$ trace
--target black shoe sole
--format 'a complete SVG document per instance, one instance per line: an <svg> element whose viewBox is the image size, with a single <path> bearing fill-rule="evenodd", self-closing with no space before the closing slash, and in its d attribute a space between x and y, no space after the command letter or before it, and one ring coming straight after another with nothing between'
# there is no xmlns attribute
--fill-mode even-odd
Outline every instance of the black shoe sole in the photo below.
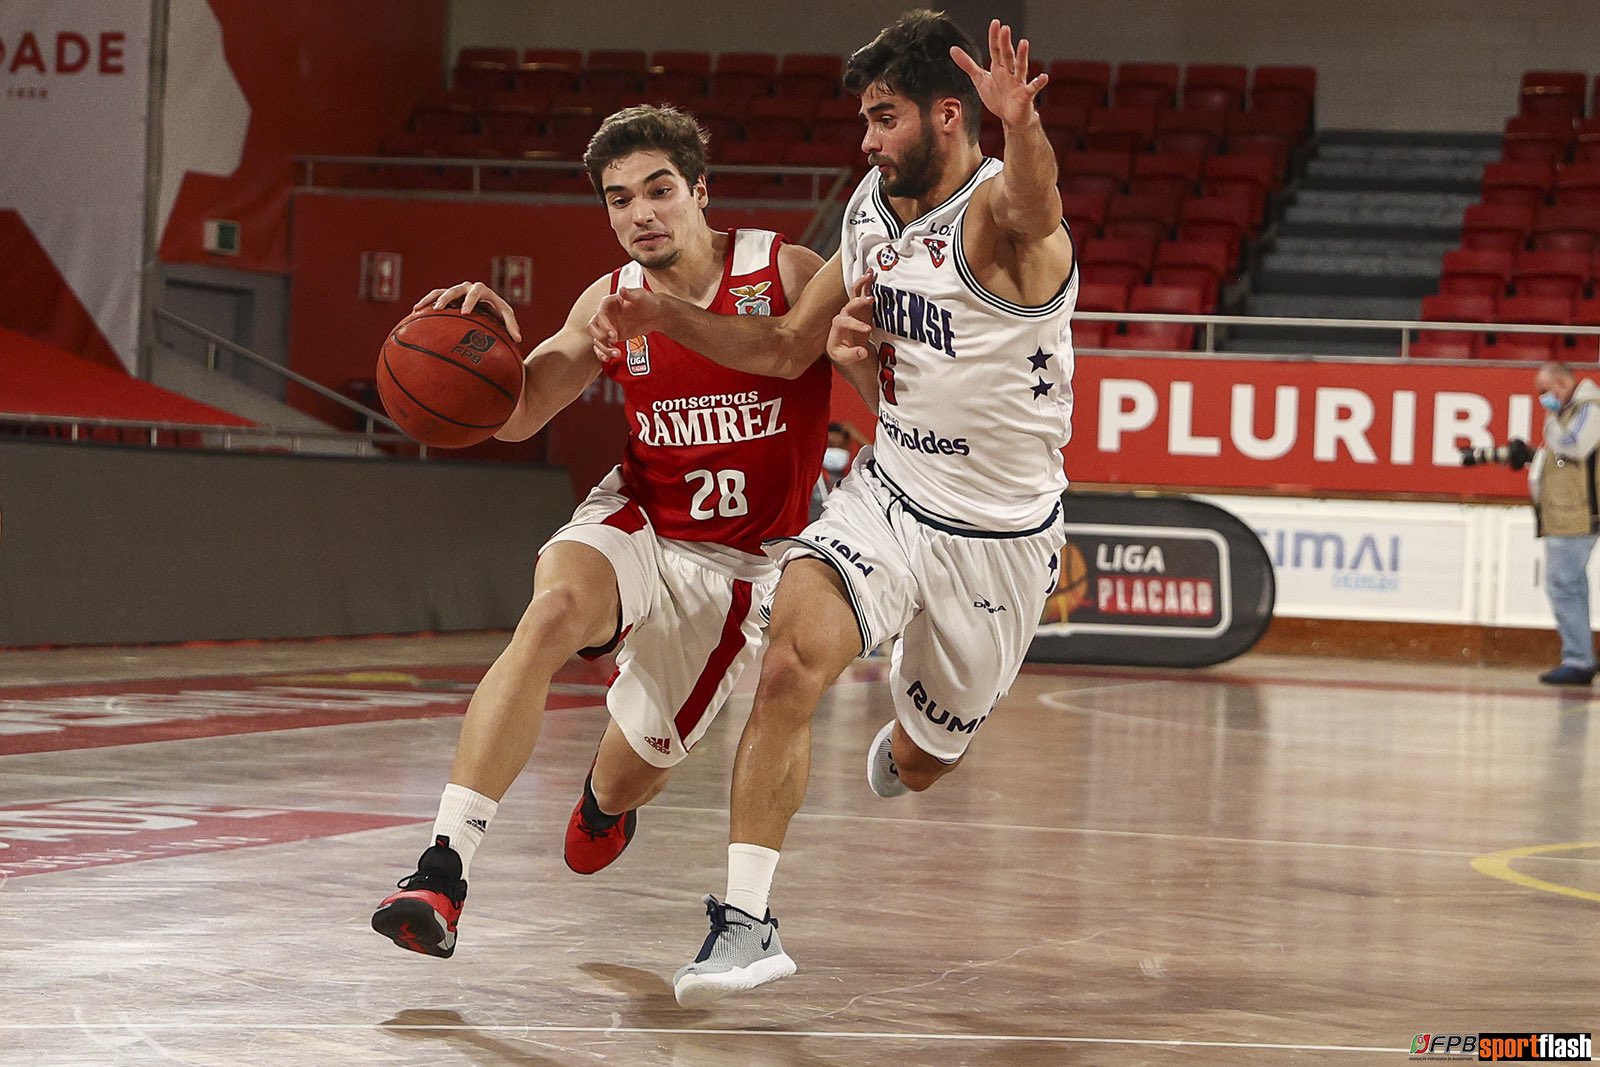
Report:
<svg viewBox="0 0 1600 1067"><path fill-rule="evenodd" d="M440 958L452 957L455 947L453 943L448 949L439 947L443 939L438 926L437 913L424 902L407 898L381 907L372 915L371 927L403 949Z"/></svg>

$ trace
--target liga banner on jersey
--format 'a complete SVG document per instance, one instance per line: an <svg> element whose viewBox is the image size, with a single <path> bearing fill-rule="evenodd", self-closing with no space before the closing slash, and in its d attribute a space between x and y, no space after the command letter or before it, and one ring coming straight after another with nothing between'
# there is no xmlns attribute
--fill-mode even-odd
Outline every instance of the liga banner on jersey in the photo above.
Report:
<svg viewBox="0 0 1600 1067"><path fill-rule="evenodd" d="M1153 485L1193 488L1268 488L1304 495L1325 491L1446 494L1526 500L1526 476L1502 466L1461 467L1458 450L1519 437L1538 446L1542 425L1532 387L1537 365L1520 368L1341 361L1143 357L1079 357L1074 376L1074 437L1065 454L1067 472L1075 483Z"/></svg>
<svg viewBox="0 0 1600 1067"><path fill-rule="evenodd" d="M1274 571L1261 540L1250 527L1218 506L1185 497L1151 497L1073 491L1064 495L1066 544L1058 556L1057 583L1048 600L1027 659L1038 662L1177 667L1200 667L1232 659L1254 646L1271 620L1275 599Z"/></svg>
<svg viewBox="0 0 1600 1067"><path fill-rule="evenodd" d="M5 129L6 151L0 154L0 222L16 243L13 251L41 264L34 277L0 291L0 324L30 330L93 358L109 349L129 369L136 361L146 168L146 116L151 5L148 0L9 0L0 6L0 128Z"/></svg>

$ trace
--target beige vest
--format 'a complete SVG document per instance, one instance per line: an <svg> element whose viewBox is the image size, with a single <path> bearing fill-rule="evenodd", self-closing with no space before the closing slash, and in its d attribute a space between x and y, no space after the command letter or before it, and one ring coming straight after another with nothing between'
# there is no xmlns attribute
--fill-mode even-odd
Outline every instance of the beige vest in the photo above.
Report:
<svg viewBox="0 0 1600 1067"><path fill-rule="evenodd" d="M1600 531L1600 467L1593 453L1582 459L1573 459L1552 454L1547 450L1542 458L1539 485L1539 500L1536 508L1537 536L1583 536ZM1563 426L1567 426L1584 405L1576 404L1556 417Z"/></svg>

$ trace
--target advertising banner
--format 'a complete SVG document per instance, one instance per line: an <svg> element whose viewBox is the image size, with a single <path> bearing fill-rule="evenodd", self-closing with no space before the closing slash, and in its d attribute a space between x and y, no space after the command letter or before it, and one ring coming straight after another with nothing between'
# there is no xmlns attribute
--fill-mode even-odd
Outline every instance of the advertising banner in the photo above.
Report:
<svg viewBox="0 0 1600 1067"><path fill-rule="evenodd" d="M1500 443L1513 436L1539 444L1533 381L1536 369L1342 361L1288 362L1283 360L1083 357L1073 375L1075 438L1065 451L1067 473L1077 483L1268 489L1307 496L1321 491L1442 494L1527 499L1526 477L1503 466L1461 467L1459 448Z"/></svg>
<svg viewBox="0 0 1600 1067"><path fill-rule="evenodd" d="M1028 659L1044 662L1163 666L1201 666L1225 661L1249 649L1264 632L1274 610L1273 573L1262 544L1249 527L1218 506L1187 498L1068 492L1065 497L1067 543L1059 555L1057 584L1048 601Z"/></svg>
<svg viewBox="0 0 1600 1067"><path fill-rule="evenodd" d="M133 369L136 363L146 174L146 129L151 5L148 0L10 0L0 6L0 128L5 130L6 151L0 154L0 246L7 249L8 268L7 283L0 287L0 323L35 335L81 355Z"/></svg>

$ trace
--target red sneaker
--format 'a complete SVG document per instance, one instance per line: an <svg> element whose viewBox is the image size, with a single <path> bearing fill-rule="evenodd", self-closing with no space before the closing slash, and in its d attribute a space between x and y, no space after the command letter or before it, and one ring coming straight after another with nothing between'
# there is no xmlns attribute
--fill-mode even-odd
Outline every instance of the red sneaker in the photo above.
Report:
<svg viewBox="0 0 1600 1067"><path fill-rule="evenodd" d="M457 935L457 923L463 907L467 884L461 877L461 860L445 836L438 836L435 844L422 853L416 872L397 883L401 891L384 899L371 917L372 928L402 948L442 958L453 956Z"/></svg>
<svg viewBox="0 0 1600 1067"><path fill-rule="evenodd" d="M577 873L587 875L600 871L619 857L630 842L637 824L637 809L627 811L607 829L597 829L592 823L608 818L600 810L593 797L591 778L586 778L583 793L570 818L565 837L564 858L570 869Z"/></svg>

